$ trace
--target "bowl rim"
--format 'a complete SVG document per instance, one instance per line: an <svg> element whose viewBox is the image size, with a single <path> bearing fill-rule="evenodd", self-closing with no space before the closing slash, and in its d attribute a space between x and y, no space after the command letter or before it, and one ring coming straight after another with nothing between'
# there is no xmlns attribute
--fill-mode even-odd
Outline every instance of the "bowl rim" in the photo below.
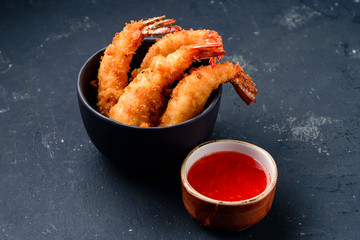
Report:
<svg viewBox="0 0 360 240"><path fill-rule="evenodd" d="M210 140L202 143L197 146L191 150L185 158L181 166L181 182L186 191L195 197L207 202L218 205L234 206L245 205L257 202L261 200L271 193L275 187L277 183L278 175L278 171L276 163L272 156L268 152L262 148L254 144L238 140L232 139L219 139L215 140ZM274 177L272 178L270 183L263 192L257 195L252 198L239 201L230 201L216 200L205 196L200 193L193 188L188 181L185 171L185 167L188 160L191 155L198 149L205 145L213 143L217 143L218 142L234 142L234 143L253 147L261 151L267 155L271 162L274 167Z"/></svg>
<svg viewBox="0 0 360 240"><path fill-rule="evenodd" d="M159 127L144 127L127 125L112 119L103 115L91 106L87 100L85 96L81 87L81 80L84 70L91 60L99 54L103 53L107 47L104 47L91 55L85 62L82 66L78 74L77 85L76 85L78 97L83 105L94 115L99 118L113 125L116 125L122 127L131 128L135 130L152 131L160 131L164 129L177 128L186 125L191 124L191 122L203 117L216 106L218 101L220 101L222 94L222 83L218 88L213 90L217 92L214 98L206 108L199 114L193 118L190 119L175 125ZM144 41L151 41L155 38L147 38L149 39L144 39Z"/></svg>

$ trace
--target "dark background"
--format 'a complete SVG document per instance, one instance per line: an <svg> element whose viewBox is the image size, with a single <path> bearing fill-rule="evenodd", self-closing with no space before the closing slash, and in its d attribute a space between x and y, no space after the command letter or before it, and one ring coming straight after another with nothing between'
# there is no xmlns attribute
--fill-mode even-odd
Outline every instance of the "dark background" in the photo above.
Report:
<svg viewBox="0 0 360 240"><path fill-rule="evenodd" d="M264 239L359 239L360 213L360 163L359 159L360 109L360 0L344 1L214 1L99 1L22 1L0 0L0 239ZM239 62L258 86L257 103L246 107L229 84L224 85L223 97L217 122L210 139L236 139L254 143L270 152L277 163L279 174L278 184L273 206L266 218L251 228L238 233L223 233L205 229L189 215L182 204L178 162L164 174L156 173L141 177L134 173L124 171L100 154L89 139L83 126L77 104L76 91L77 75L82 65L92 54L110 43L115 33L122 30L126 21L162 15L176 19L179 26L197 29L208 28L218 31L223 40L226 53L225 61Z"/></svg>

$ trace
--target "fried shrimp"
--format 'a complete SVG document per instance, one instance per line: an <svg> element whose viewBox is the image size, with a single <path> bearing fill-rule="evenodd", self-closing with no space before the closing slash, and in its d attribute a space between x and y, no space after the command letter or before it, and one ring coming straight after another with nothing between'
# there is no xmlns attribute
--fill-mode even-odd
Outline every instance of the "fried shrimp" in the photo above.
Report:
<svg viewBox="0 0 360 240"><path fill-rule="evenodd" d="M205 58L221 56L225 53L220 44L205 44L207 45L195 46L183 46L174 52L165 57L160 55L153 57L148 68L139 73L133 81L124 89L124 93L120 96L119 101L111 108L109 116L112 119L128 125L146 127L157 126L159 118L162 112L161 109L164 105L165 99L164 93L167 87L172 84L175 80L179 79L184 75L184 71L195 61Z"/></svg>
<svg viewBox="0 0 360 240"><path fill-rule="evenodd" d="M121 32L116 34L111 44L106 48L104 55L101 60L100 67L98 73L98 106L100 113L101 113L107 116L111 107L116 104L124 89L128 84L128 77L127 75L130 69L130 65L133 56L145 37L146 36L162 35L180 30L180 28L176 26L167 26L175 23L175 19L164 19L165 16L152 18L147 20L133 21L125 26Z"/></svg>
<svg viewBox="0 0 360 240"><path fill-rule="evenodd" d="M238 63L235 65L229 62L217 63L214 67L210 66L204 66L194 70L188 75L182 79L174 89L165 111L161 117L159 126L168 126L180 123L190 119L202 112L208 98L213 90L217 88L221 83L231 82L240 97L249 105L251 101L256 102L255 96L257 92L255 84L247 74L245 74L242 68Z"/></svg>
<svg viewBox="0 0 360 240"><path fill-rule="evenodd" d="M191 30L183 30L169 34L163 37L150 47L141 64L140 68L136 69L132 72L132 78L135 78L137 74L148 67L152 58L157 55L161 55L166 56L171 53L174 52L182 46L187 45L203 45L213 43L221 44L222 49L222 39L216 31L210 30L195 30L189 29Z"/></svg>

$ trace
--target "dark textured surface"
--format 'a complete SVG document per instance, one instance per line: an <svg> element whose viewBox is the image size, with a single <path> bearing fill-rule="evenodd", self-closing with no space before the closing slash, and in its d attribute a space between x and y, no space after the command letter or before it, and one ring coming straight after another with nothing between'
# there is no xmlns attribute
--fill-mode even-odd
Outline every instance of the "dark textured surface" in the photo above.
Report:
<svg viewBox="0 0 360 240"><path fill-rule="evenodd" d="M359 239L360 213L359 153L360 143L360 1L219 1L71 1L19 1L1 0L0 6L0 239L265 239ZM218 120L210 139L230 138L247 141L256 144L270 152L276 161L279 169L279 181L272 209L266 218L256 225L240 233L222 233L210 231L199 225L186 211L181 202L179 163L175 163L166 172L140 177L117 167L100 154L89 140L81 121L76 96L76 81L79 70L88 57L109 43L116 31L120 31L129 20L162 15L176 19L183 28L210 28L221 33L227 54L224 60L239 62L256 83L259 91L258 102L248 107L240 100L230 85L225 85Z"/></svg>

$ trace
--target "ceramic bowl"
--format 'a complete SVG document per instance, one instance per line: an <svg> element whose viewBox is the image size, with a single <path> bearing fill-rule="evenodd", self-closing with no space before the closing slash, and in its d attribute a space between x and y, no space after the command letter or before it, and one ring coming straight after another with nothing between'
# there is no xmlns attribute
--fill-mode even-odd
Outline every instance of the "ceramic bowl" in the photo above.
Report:
<svg viewBox="0 0 360 240"><path fill-rule="evenodd" d="M79 74L77 84L77 92L79 108L84 125L88 135L93 143L99 151L109 159L118 163L138 167L147 167L155 165L162 161L171 162L173 158L180 158L179 163L191 149L206 139L211 133L217 118L221 97L222 88L221 86L212 93L203 112L199 115L192 119L174 126L145 128L131 126L120 123L100 114L96 106L97 100L97 89L91 86L90 82L97 78L97 73L99 66L100 59L104 52L103 48L89 58L82 67ZM145 39L135 55L131 65L132 69L139 66L148 49L155 41L155 39Z"/></svg>
<svg viewBox="0 0 360 240"><path fill-rule="evenodd" d="M184 206L190 214L203 225L212 228L220 230L240 231L249 227L255 224L265 217L270 209L273 201L276 187L278 173L276 163L269 153L259 147L252 144L235 140L216 140L203 143L195 148L188 154L183 163L181 169L182 194ZM207 197L196 191L189 183L187 179L188 172L192 165L203 157L210 154L222 151L233 151L242 153L252 157L263 165L269 173L270 177L270 183L262 193L250 199L231 202L215 200Z"/></svg>

